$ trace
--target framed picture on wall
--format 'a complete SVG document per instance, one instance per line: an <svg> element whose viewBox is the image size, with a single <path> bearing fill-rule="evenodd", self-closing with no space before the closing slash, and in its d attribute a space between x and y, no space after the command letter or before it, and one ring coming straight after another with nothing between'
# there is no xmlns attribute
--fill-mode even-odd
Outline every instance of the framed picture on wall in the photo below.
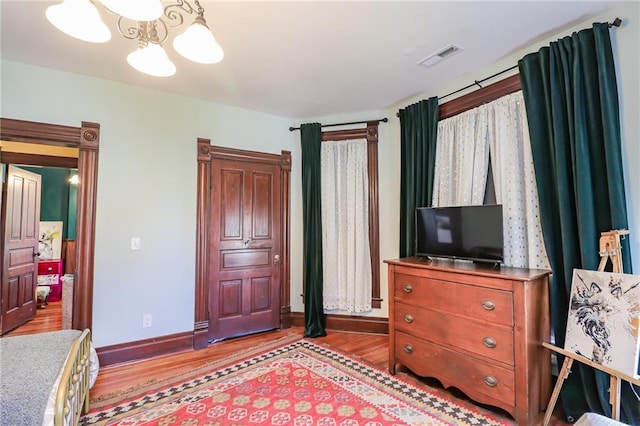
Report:
<svg viewBox="0 0 640 426"><path fill-rule="evenodd" d="M63 221L41 221L39 227L39 259L44 260L60 259L61 256Z"/></svg>

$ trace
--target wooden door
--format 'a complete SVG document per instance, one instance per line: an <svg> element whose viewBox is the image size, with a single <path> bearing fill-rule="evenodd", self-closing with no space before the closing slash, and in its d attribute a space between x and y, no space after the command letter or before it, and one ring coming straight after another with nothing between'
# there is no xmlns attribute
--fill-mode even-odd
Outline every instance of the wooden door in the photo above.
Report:
<svg viewBox="0 0 640 426"><path fill-rule="evenodd" d="M35 316L36 308L37 260L40 206L41 176L12 166L8 166L7 178L3 189L4 221L3 231L4 245L1 287L2 305L2 322L1 329L3 334L23 324Z"/></svg>
<svg viewBox="0 0 640 426"><path fill-rule="evenodd" d="M209 305L209 342L271 329L279 328L280 307L281 217L281 168L277 165L258 162L245 162L213 158L211 165L211 219Z"/></svg>

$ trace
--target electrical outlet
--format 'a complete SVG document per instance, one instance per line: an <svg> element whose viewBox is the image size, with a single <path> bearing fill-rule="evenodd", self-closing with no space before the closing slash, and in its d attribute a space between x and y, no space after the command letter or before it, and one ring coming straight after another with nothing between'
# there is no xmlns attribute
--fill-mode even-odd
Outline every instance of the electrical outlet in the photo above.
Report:
<svg viewBox="0 0 640 426"><path fill-rule="evenodd" d="M135 250L140 250L141 248L141 239L138 237L132 237L130 241L130 250L134 251Z"/></svg>
<svg viewBox="0 0 640 426"><path fill-rule="evenodd" d="M152 314L144 314L143 316L142 323L142 327L144 328L148 328L152 326Z"/></svg>

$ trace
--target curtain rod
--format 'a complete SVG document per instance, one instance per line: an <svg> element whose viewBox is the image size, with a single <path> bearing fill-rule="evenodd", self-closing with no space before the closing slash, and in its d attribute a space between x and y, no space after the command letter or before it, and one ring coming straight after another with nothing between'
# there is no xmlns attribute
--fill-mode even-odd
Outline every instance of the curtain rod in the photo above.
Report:
<svg viewBox="0 0 640 426"><path fill-rule="evenodd" d="M518 67L517 63L516 65L498 72L492 75L480 80L474 80L474 83L468 85L462 88L447 94L439 97L440 100L475 86L478 86L479 88L483 88L482 83L488 80L510 71ZM622 20L617 17L611 23L607 23L609 28L614 27L620 27ZM397 113L396 116L399 117L399 113Z"/></svg>
<svg viewBox="0 0 640 426"><path fill-rule="evenodd" d="M455 91L439 97L439 99L443 99L450 96L458 93L462 91L470 88L474 86L482 87L481 83L505 73L517 68L518 66L517 64L513 66L504 70L498 72L492 75L480 80L474 80L474 83L473 83ZM622 20L617 17L611 23L607 23L609 28L614 27L620 27Z"/></svg>
<svg viewBox="0 0 640 426"><path fill-rule="evenodd" d="M443 99L475 86L478 86L479 88L483 88L482 83L493 78L517 68L518 66L517 64L513 66L498 72L494 74L480 80L476 80L471 84L447 94L439 97L439 99Z"/></svg>
<svg viewBox="0 0 640 426"><path fill-rule="evenodd" d="M483 88L482 83L493 78L510 71L518 67L517 64L513 66L493 74L480 80L474 80L473 83L452 92L437 98L440 100L450 96L475 86L478 86L479 88ZM399 112L395 114L397 118L400 116Z"/></svg>
<svg viewBox="0 0 640 426"><path fill-rule="evenodd" d="M331 124L321 125L321 127L331 127L347 125L364 124L372 122L388 122L388 118L385 117L385 118L374 120L359 121L353 122L337 123ZM299 127L289 127L290 132L291 131L298 130L301 128Z"/></svg>

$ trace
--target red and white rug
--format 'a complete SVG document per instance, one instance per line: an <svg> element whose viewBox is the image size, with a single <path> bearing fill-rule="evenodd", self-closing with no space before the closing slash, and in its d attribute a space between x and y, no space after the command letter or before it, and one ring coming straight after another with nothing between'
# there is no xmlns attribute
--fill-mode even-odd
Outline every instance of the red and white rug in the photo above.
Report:
<svg viewBox="0 0 640 426"><path fill-rule="evenodd" d="M419 387L326 347L315 344L308 340L300 340L184 381L135 398L93 410L81 419L80 425L182 425L233 426L237 425L312 426L453 425L503 425L512 424L469 406L463 406L423 386Z"/></svg>

